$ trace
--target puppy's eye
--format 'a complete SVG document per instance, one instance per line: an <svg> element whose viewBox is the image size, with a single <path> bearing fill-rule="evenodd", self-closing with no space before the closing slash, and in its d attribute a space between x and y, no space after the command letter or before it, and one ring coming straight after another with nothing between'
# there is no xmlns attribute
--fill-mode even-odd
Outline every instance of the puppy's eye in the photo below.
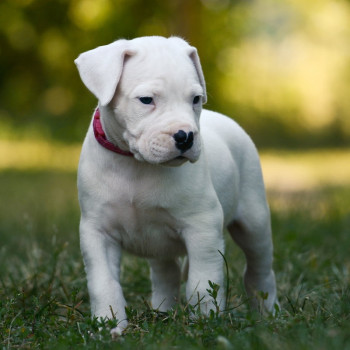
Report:
<svg viewBox="0 0 350 350"><path fill-rule="evenodd" d="M200 101L201 96L195 96L193 100L193 104L198 104Z"/></svg>
<svg viewBox="0 0 350 350"><path fill-rule="evenodd" d="M139 99L141 103L148 105L152 103L153 102L153 98L151 97L140 97Z"/></svg>

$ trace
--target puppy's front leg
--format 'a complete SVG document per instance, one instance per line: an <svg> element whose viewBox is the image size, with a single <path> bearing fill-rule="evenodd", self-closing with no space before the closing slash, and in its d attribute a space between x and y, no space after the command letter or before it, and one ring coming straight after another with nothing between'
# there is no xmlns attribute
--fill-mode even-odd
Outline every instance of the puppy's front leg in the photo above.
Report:
<svg viewBox="0 0 350 350"><path fill-rule="evenodd" d="M119 245L108 237L102 230L99 230L88 222L82 220L80 226L80 243L86 271L91 307L91 311L93 316L111 319L115 317L118 319L118 326L110 331L112 335L120 335L127 325L125 309L126 303L119 280L120 272L120 266L121 250Z"/></svg>
<svg viewBox="0 0 350 350"><path fill-rule="evenodd" d="M213 298L209 294L207 290L212 288L209 285L208 280L220 286L216 300L217 304L222 312L225 307L224 283L223 268L223 259L219 251L224 254L224 242L222 234L215 230L207 232L207 228L204 230L198 229L198 231L187 232L184 236L188 255L189 263L188 281L186 287L186 296L189 303L198 306L203 313L208 315L211 310L217 311Z"/></svg>

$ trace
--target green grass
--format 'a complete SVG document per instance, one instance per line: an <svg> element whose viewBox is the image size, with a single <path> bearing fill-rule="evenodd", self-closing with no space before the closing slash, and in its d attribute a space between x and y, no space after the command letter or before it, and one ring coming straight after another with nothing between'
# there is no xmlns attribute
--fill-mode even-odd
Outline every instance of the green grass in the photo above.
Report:
<svg viewBox="0 0 350 350"><path fill-rule="evenodd" d="M147 266L142 259L125 255L123 259L122 280L125 295L129 305L128 313L130 324L123 337L116 341L112 341L107 330L115 321L108 322L102 331L98 332L99 322L90 319L86 281L79 249L78 234L79 212L74 174L69 172L0 171L0 343L2 349L18 348L23 349L36 348L51 349L68 348L111 349L200 349L350 349L350 291L349 287L350 271L350 187L327 188L297 193L269 192L271 206L275 247L275 261L281 310L275 318L258 316L249 310L242 285L241 273L244 265L243 255L231 241L227 241L226 257L229 267L229 294L228 307L233 309L220 317L213 315L209 318L199 317L195 321L189 318L189 311L185 301L175 310L167 314L158 313L149 307L150 285Z"/></svg>

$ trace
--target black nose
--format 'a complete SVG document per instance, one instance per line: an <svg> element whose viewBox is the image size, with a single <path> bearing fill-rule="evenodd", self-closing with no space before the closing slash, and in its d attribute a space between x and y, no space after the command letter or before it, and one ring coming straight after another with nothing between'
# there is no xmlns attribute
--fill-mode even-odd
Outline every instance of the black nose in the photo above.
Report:
<svg viewBox="0 0 350 350"><path fill-rule="evenodd" d="M176 143L175 144L176 147L183 153L189 149L193 146L193 142L194 136L192 131L187 134L185 131L181 130L180 130L175 134L174 133L173 137Z"/></svg>

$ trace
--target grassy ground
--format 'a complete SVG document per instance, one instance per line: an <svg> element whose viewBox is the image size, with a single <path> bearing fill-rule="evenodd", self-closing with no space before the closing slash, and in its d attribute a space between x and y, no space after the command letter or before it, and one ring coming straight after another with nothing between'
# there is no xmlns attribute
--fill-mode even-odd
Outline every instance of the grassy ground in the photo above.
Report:
<svg viewBox="0 0 350 350"><path fill-rule="evenodd" d="M240 349L350 349L350 247L350 186L346 185L298 188L294 191L286 191L280 187L269 186L269 198L271 205L275 247L275 261L281 310L275 318L259 316L249 311L242 285L241 274L244 264L243 256L236 246L228 239L226 255L229 267L229 298L228 305L232 310L220 317L200 318L191 322L185 302L169 314L161 314L149 309L150 284L148 278L148 269L143 260L126 255L123 259L122 281L126 297L130 306L128 310L130 324L125 335L117 341L112 341L107 330L97 331L99 324L90 318L86 282L78 242L78 232L79 211L76 197L75 174L69 171L45 170L35 167L31 169L1 170L0 176L0 342L2 349L19 348L34 348L57 349L61 348L118 349L197 349L201 348Z"/></svg>

